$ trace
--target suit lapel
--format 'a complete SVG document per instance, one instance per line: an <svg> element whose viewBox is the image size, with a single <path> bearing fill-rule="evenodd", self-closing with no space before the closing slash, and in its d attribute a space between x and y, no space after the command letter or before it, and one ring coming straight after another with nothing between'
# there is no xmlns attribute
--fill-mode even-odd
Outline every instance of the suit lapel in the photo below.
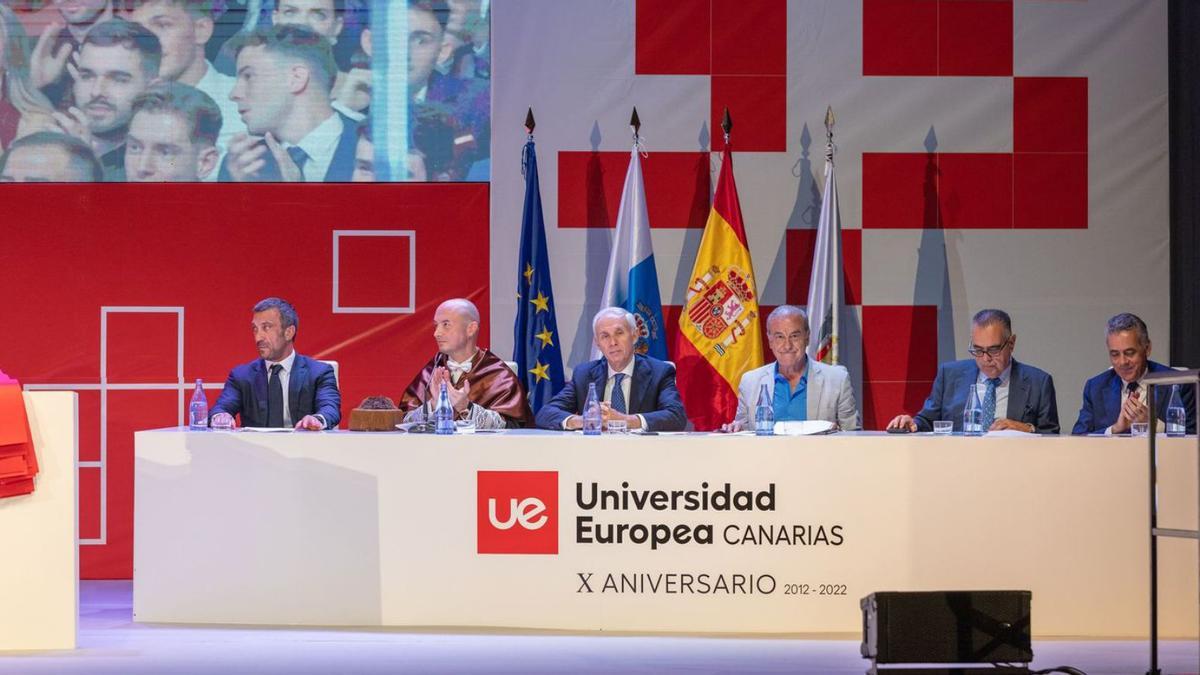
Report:
<svg viewBox="0 0 1200 675"><path fill-rule="evenodd" d="M268 404L267 377L263 362L261 358L254 363L253 370L254 375L252 387L253 395L252 405L257 419L251 426L265 426L268 414L267 408Z"/></svg>
<svg viewBox="0 0 1200 675"><path fill-rule="evenodd" d="M1005 416L1010 419L1019 421L1023 419L1029 392L1029 384L1024 370L1017 361L1013 359L1009 385L1007 412Z"/></svg>
<svg viewBox="0 0 1200 675"><path fill-rule="evenodd" d="M302 385L307 379L307 370L308 372L307 360L297 354L296 358L293 362L293 369L289 376L288 409L291 414L293 425L304 416L299 413L300 393Z"/></svg>
<svg viewBox="0 0 1200 675"><path fill-rule="evenodd" d="M1106 428L1114 423L1120 415L1122 380L1114 370L1109 370L1109 380L1104 387L1101 394L1103 398L1102 405L1102 409L1104 412L1104 418L1095 420Z"/></svg>
<svg viewBox="0 0 1200 675"><path fill-rule="evenodd" d="M328 169L324 177L324 182L344 182L349 181L353 172L355 154L357 146L357 128L354 122L339 112L335 112L343 124L343 130Z"/></svg>
<svg viewBox="0 0 1200 675"><path fill-rule="evenodd" d="M646 410L653 410L654 406L648 405L643 400L648 390L648 384L652 375L652 368L644 358L635 355L634 370L631 382L630 395L630 404L627 408L627 413L633 414L637 411Z"/></svg>
<svg viewBox="0 0 1200 675"><path fill-rule="evenodd" d="M810 420L818 419L820 410L820 401L823 390L824 382L824 372L809 358L807 378L806 405L807 419Z"/></svg>
<svg viewBox="0 0 1200 675"><path fill-rule="evenodd" d="M582 412L586 401L588 393L587 388L588 384L595 383L597 392L598 400L603 402L607 377L607 368L605 359L602 356L598 361L594 362L588 373L588 379L584 382L579 394L577 403Z"/></svg>

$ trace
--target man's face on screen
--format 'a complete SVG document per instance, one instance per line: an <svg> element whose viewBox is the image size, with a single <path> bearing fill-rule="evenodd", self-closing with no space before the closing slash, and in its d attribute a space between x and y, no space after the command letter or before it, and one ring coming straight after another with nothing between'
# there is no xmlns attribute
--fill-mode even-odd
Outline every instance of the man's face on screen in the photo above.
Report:
<svg viewBox="0 0 1200 675"><path fill-rule="evenodd" d="M109 0L53 0L53 5L59 12L68 24L77 25L85 25L93 22L109 7Z"/></svg>
<svg viewBox="0 0 1200 675"><path fill-rule="evenodd" d="M123 133L131 118L133 100L148 87L151 79L143 68L141 52L119 45L103 46L85 43L79 55L78 74L74 87L76 104L86 115L91 133L101 136Z"/></svg>
<svg viewBox="0 0 1200 675"><path fill-rule="evenodd" d="M275 25L304 25L335 43L343 28L343 18L336 12L333 0L281 0L272 16L272 20Z"/></svg>
<svg viewBox="0 0 1200 675"><path fill-rule="evenodd" d="M364 137L360 137L357 142L354 168L351 179L352 182L375 182L374 159L374 148L373 143Z"/></svg>
<svg viewBox="0 0 1200 675"><path fill-rule="evenodd" d="M409 32L409 49L408 82L410 91L416 91L427 85L441 47L443 30L433 12L412 8L408 9Z"/></svg>
<svg viewBox="0 0 1200 675"><path fill-rule="evenodd" d="M292 343L295 333L295 327L283 328L279 309L272 308L253 315L252 328L256 344L260 357L269 361L280 361L288 356L292 350Z"/></svg>
<svg viewBox="0 0 1200 675"><path fill-rule="evenodd" d="M185 10L182 6L168 0L158 0L143 4L129 14L128 18L154 33L161 43L163 52L159 75L166 80L175 80L198 60L204 58L204 46L212 33L213 25L211 19L197 18Z"/></svg>
<svg viewBox="0 0 1200 675"><path fill-rule="evenodd" d="M89 182L92 178L85 165L81 162L75 161L65 149L55 145L20 147L10 153L0 174L0 182Z"/></svg>
<svg viewBox="0 0 1200 675"><path fill-rule="evenodd" d="M237 58L237 80L230 98L237 103L239 112L250 133L256 135L276 130L289 110L290 99L286 69L278 58L261 46L247 46L240 51Z"/></svg>
<svg viewBox="0 0 1200 675"><path fill-rule="evenodd" d="M132 182L198 181L208 175L215 164L216 149L210 146L206 147L192 141L188 124L182 114L142 111L133 116L126 140L125 164L127 179Z"/></svg>

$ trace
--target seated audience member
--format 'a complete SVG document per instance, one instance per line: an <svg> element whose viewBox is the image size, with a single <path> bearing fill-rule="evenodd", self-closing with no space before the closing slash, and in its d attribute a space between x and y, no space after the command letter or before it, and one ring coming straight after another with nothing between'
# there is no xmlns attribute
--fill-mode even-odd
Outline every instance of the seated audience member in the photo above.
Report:
<svg viewBox="0 0 1200 675"><path fill-rule="evenodd" d="M375 168L374 147L369 123L360 123L357 129L357 142L356 146L354 170L351 178L351 182L374 182L376 178Z"/></svg>
<svg viewBox="0 0 1200 675"><path fill-rule="evenodd" d="M412 380L403 394L399 408L409 411L405 420L430 419L438 400L442 383L446 383L449 400L454 409L456 419L472 420L478 429L492 429L526 426L532 422L532 416L523 387L513 372L504 361L488 350L477 346L480 316L476 305L465 299L458 298L444 301L435 311L433 336L438 346L438 352Z"/></svg>
<svg viewBox="0 0 1200 675"><path fill-rule="evenodd" d="M8 148L16 138L38 131L50 131L58 129L52 116L53 110L51 103L30 81L29 65L30 59L30 41L20 20L7 6L0 4L0 152Z"/></svg>
<svg viewBox="0 0 1200 675"><path fill-rule="evenodd" d="M358 141L356 148L354 171L351 178L351 182L374 182L378 179L375 169L374 145L371 133L370 124L364 122L357 127ZM418 181L426 180L425 166L423 157L419 151L410 148L407 163L407 180Z"/></svg>
<svg viewBox="0 0 1200 675"><path fill-rule="evenodd" d="M38 132L17 139L0 158L0 182L100 182L103 178L103 171L97 158L89 146L79 138L56 132Z"/></svg>
<svg viewBox="0 0 1200 675"><path fill-rule="evenodd" d="M133 104L133 114L127 138L126 171L128 180L137 182L202 181L216 169L218 159L217 140L222 124L221 111L208 95L194 87L176 82L167 82L153 87L138 97Z"/></svg>
<svg viewBox="0 0 1200 675"><path fill-rule="evenodd" d="M1076 435L1095 433L1116 434L1128 434L1133 422L1149 422L1148 393L1142 381L1146 373L1172 371L1170 367L1150 360L1151 345L1146 324L1138 317L1129 313L1122 313L1111 317L1106 326L1106 341L1111 368L1087 381L1083 389L1081 410L1072 431ZM1187 433L1196 433L1194 386L1181 387L1183 403L1187 412ZM1170 394L1170 388L1159 388L1156 392L1157 419L1164 421Z"/></svg>
<svg viewBox="0 0 1200 675"><path fill-rule="evenodd" d="M329 364L295 353L294 342L298 327L298 317L293 307L282 299L271 297L261 301L253 307L252 330L260 358L234 368L230 373L220 396L209 413L214 426L232 422L233 416L240 415L242 427L293 427L298 430L317 430L335 428L339 422L341 399L333 369Z"/></svg>
<svg viewBox="0 0 1200 675"><path fill-rule="evenodd" d="M635 317L623 308L609 307L598 311L593 320L594 340L604 357L576 366L570 383L541 408L536 417L537 425L542 428L574 430L582 428L584 407L587 400L590 384L595 384L604 422L619 420L627 422L628 428L655 431L677 431L686 428L687 417L675 383L675 367L669 363L635 353L637 326Z"/></svg>
<svg viewBox="0 0 1200 675"><path fill-rule="evenodd" d="M163 54L159 75L161 79L173 81L192 86L208 95L221 111L222 125L217 142L218 149L223 152L235 134L246 132L237 107L230 98L235 82L233 77L221 73L206 59L205 49L214 32L212 0L130 0L125 4L132 9L127 13L129 19L147 28L157 36L162 46Z"/></svg>
<svg viewBox="0 0 1200 675"><path fill-rule="evenodd" d="M106 181L125 181L126 140L134 100L149 87L157 77L162 53L158 38L141 25L120 19L112 19L95 25L88 33L80 49L73 91L76 104L65 113L56 113L55 118L63 129L90 143L104 168Z"/></svg>
<svg viewBox="0 0 1200 675"><path fill-rule="evenodd" d="M775 362L747 372L741 377L738 388L738 409L733 421L722 426L723 431L734 432L752 428L762 385L766 384L771 394L770 400L776 421L801 420L823 420L831 422L845 430L858 429L858 413L848 371L841 365L828 365L808 358L806 352L810 335L807 315L800 308L790 305L782 305L773 310L765 322L770 349L775 358Z"/></svg>
<svg viewBox="0 0 1200 675"><path fill-rule="evenodd" d="M892 419L886 427L914 431L931 431L933 421L951 420L955 430L960 431L970 385L981 385L980 398L984 412L984 428L988 430L1012 429L1031 433L1058 434L1060 430L1053 379L1047 372L1012 359L1017 336L1013 334L1009 314L997 309L984 309L973 317L969 352L974 358L942 364L939 368L929 396L922 410L913 417L903 413Z"/></svg>
<svg viewBox="0 0 1200 675"><path fill-rule="evenodd" d="M88 32L96 25L113 18L112 0L52 0L52 4L60 15L44 28L34 48L31 59L31 83L42 92L56 108L67 108L71 98L72 80L68 70L68 63L77 65L78 53Z"/></svg>
<svg viewBox="0 0 1200 675"><path fill-rule="evenodd" d="M220 171L220 181L267 181L348 182L353 174L357 141L357 123L332 109L329 95L337 72L328 41L305 26L285 26L261 28L241 38L236 45L237 83L232 94L250 134L234 137Z"/></svg>

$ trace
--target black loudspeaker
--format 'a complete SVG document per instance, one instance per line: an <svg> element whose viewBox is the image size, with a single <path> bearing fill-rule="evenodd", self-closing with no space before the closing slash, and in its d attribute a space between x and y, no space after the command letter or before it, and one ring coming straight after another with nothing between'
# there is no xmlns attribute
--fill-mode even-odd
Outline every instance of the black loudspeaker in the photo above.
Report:
<svg viewBox="0 0 1200 675"><path fill-rule="evenodd" d="M1027 663L1032 661L1030 618L1031 591L939 591L935 592L877 592L862 598L863 630L862 655L878 664L917 663Z"/></svg>

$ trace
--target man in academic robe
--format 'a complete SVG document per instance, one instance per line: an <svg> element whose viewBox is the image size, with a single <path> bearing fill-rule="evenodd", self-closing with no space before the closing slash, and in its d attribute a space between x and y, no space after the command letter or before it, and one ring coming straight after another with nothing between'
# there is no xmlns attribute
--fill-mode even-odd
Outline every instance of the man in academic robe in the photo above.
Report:
<svg viewBox="0 0 1200 675"><path fill-rule="evenodd" d="M514 373L504 361L488 350L477 346L480 317L477 307L467 299L458 298L444 301L434 313L434 338L438 345L438 352L411 381L401 399L400 408L407 411L406 422L431 418L437 403L442 384L446 385L449 399L457 419L473 421L477 429L515 428L530 425L533 419L523 387Z"/></svg>

